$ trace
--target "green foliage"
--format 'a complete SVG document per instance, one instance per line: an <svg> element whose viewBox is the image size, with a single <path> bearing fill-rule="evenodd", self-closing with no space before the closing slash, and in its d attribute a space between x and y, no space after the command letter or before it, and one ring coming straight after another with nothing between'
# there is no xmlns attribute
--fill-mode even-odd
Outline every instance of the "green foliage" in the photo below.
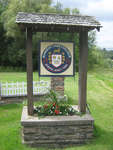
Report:
<svg viewBox="0 0 113 150"><path fill-rule="evenodd" d="M49 101L47 104L42 105L38 106L34 109L34 113L37 113L39 117L40 116L47 116L62 115L67 115L65 116L79 114L73 107L65 102L62 101L64 100L59 100L59 97L57 93L52 90L50 90L50 92L48 96L50 100Z"/></svg>
<svg viewBox="0 0 113 150"><path fill-rule="evenodd" d="M80 14L79 10L77 8L73 8L75 9L72 9L72 15Z"/></svg>
<svg viewBox="0 0 113 150"><path fill-rule="evenodd" d="M70 15L70 10L71 12L70 8L65 8L63 13L69 15Z"/></svg>
<svg viewBox="0 0 113 150"><path fill-rule="evenodd" d="M50 90L50 92L48 96L52 102L58 104L58 93L57 93L52 90Z"/></svg>
<svg viewBox="0 0 113 150"><path fill-rule="evenodd" d="M56 2L58 3L53 7L55 7L55 11L58 13L62 14L63 13L62 4L60 2Z"/></svg>
<svg viewBox="0 0 113 150"><path fill-rule="evenodd" d="M61 115L65 116L66 114L66 116L78 114L76 115L80 114L75 110L74 110L72 106L65 104L58 104L50 102L51 103L46 104L41 106L41 105L36 107L34 110L34 113L37 114L39 115L37 116L53 116L58 115L63 116Z"/></svg>
<svg viewBox="0 0 113 150"><path fill-rule="evenodd" d="M63 5L59 2L53 5L53 1L51 0L1 0L0 3L0 36L0 65L3 66L21 67L25 70L26 66L25 45L26 41L25 37L26 37L25 33L22 33L19 28L15 22L17 13L20 12L27 12L48 13L52 13L69 14L67 15L74 14L72 15L80 14L79 10L77 8L71 9L67 8L63 8ZM44 33L37 33L33 34L33 69L37 71L37 58L38 60L37 53L37 43L41 40L63 41L73 41L75 44L75 70L78 71L79 57L79 35L76 33L56 33L46 32ZM103 54L97 46L96 48L96 31L91 31L89 34L88 40L89 50L89 56L88 60L89 64L89 69L99 65L104 67L113 66L113 62L110 60L113 59L113 55L111 55L111 59L109 56L109 59L105 50Z"/></svg>
<svg viewBox="0 0 113 150"><path fill-rule="evenodd" d="M22 37L22 36L17 24L15 22L17 13L20 12L44 12L46 11L44 10L49 11L49 7L51 3L51 0L46 0L48 1L44 0L11 0L8 5L8 9L7 7L6 11L4 11L2 15L2 19L4 23L4 27L7 31L7 36L10 36L16 38L14 37L18 37L18 38Z"/></svg>
<svg viewBox="0 0 113 150"><path fill-rule="evenodd" d="M95 46L96 46L96 31L94 29L92 32L91 30L88 34L88 48L91 49Z"/></svg>
<svg viewBox="0 0 113 150"><path fill-rule="evenodd" d="M88 68L91 69L95 68L96 67L109 68L113 68L113 60L112 62L113 55L113 51L106 51L106 49L103 49L103 50L100 48L96 46L96 31L91 31L90 33L89 31L88 42L89 53L88 60Z"/></svg>
<svg viewBox="0 0 113 150"><path fill-rule="evenodd" d="M22 11L27 12L49 13L58 13L65 14L78 13L79 11L80 10L76 9L71 10L68 8L63 9L63 7L61 3L59 2L52 6L52 0L14 0L8 1L10 0L4 0L6 1L2 1L0 9L0 10L2 14L1 20L2 24L1 23L0 30L2 33L1 32L0 42L2 45L0 51L0 64L3 66L22 67L25 69L26 64L25 49L25 33L21 34L20 30L15 22L17 13ZM37 33L33 35L33 66L34 70L37 70L37 45L38 41L43 40L65 41L77 41L76 44L76 52L75 54L77 58L76 59L76 68L78 68L78 38L77 34L65 33ZM1 9L3 7L4 5L4 9ZM74 40L73 39L73 37L75 37Z"/></svg>
<svg viewBox="0 0 113 150"><path fill-rule="evenodd" d="M109 68L113 68L113 63L112 58L111 60L108 56L107 58L104 51L99 48L95 46L92 46L91 50L90 48L89 50L88 65L89 69L92 69L96 67ZM105 52L107 53L108 53L110 52Z"/></svg>
<svg viewBox="0 0 113 150"><path fill-rule="evenodd" d="M0 52L0 64L3 66L10 66L8 65L15 67L22 67L25 69L26 64L25 49L25 42L26 44L25 36L26 38L25 33L22 34L19 29L16 23L15 22L17 13L20 11L33 12L39 12L50 11L49 9L51 2L51 0L29 0L31 1L25 0L11 0L13 1L9 1L7 8L2 13L2 21L1 19L2 25L1 23L2 27L0 25L0 31L4 32L1 34L0 41L1 45ZM34 59L33 60L34 68L37 68L37 43L39 39L40 41L40 37L37 40L37 36L34 36L36 40L35 41L33 48L33 55ZM40 36L40 34L38 35ZM7 34L7 38L6 36Z"/></svg>
<svg viewBox="0 0 113 150"><path fill-rule="evenodd" d="M105 58L113 60L113 50L107 51L104 47L103 51L104 55Z"/></svg>

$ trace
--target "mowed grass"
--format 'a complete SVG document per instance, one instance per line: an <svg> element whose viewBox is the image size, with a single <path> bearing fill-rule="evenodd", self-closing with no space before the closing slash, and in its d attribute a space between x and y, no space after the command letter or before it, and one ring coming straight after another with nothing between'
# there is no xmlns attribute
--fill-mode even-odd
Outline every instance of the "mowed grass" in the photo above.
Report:
<svg viewBox="0 0 113 150"><path fill-rule="evenodd" d="M99 70L97 71L88 73L88 83L87 88L88 86L87 97L87 102L90 109L92 115L95 120L95 124L94 139L89 143L82 146L68 147L63 150L113 150L113 71L111 70ZM21 125L20 123L21 115L23 104L8 104L10 105L0 106L0 150L45 150L47 149L37 148L38 149L31 148L26 146L21 143ZM77 102L78 96L78 75L77 73L75 79L73 78L65 78L65 94L67 94L70 98L69 103L74 104L78 103ZM0 80L4 81L5 82L6 80L10 82L11 81L25 81L25 73L4 73L0 73ZM34 79L38 79L38 74L34 72ZM48 78L45 79L48 80ZM17 76L15 75L18 74Z"/></svg>
<svg viewBox="0 0 113 150"><path fill-rule="evenodd" d="M0 82L26 82L27 80L27 76L26 72L0 72ZM43 77L39 78L38 72L34 72L33 75L33 80L36 81L43 80L47 80L50 79L45 77L44 79Z"/></svg>

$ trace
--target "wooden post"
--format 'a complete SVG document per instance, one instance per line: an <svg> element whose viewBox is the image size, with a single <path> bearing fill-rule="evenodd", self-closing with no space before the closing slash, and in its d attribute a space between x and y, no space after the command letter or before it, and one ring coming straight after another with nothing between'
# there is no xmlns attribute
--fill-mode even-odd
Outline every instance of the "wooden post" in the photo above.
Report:
<svg viewBox="0 0 113 150"><path fill-rule="evenodd" d="M86 99L87 95L87 72L88 56L88 32L86 31L82 31L79 36L80 36L79 42L80 44L79 59L79 108L80 112L85 113L86 111L86 101L87 97Z"/></svg>
<svg viewBox="0 0 113 150"><path fill-rule="evenodd" d="M26 32L27 32L26 48L26 55L27 69L27 91L28 105L27 104L28 108L28 115L33 115L33 76L32 61L32 31L29 29L28 28Z"/></svg>

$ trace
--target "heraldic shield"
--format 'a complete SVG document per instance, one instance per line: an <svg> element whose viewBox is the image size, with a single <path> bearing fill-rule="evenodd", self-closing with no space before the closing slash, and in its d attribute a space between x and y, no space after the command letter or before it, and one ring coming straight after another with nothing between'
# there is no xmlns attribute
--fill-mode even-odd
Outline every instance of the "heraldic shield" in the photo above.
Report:
<svg viewBox="0 0 113 150"><path fill-rule="evenodd" d="M57 54L53 54L52 57L52 65L57 68L58 67L62 64L62 55Z"/></svg>

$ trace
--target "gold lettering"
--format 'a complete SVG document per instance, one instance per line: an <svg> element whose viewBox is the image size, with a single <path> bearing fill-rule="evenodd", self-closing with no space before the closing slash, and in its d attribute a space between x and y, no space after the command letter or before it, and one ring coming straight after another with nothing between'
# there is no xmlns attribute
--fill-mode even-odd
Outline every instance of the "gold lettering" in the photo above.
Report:
<svg viewBox="0 0 113 150"><path fill-rule="evenodd" d="M60 49L56 49L55 48L54 53L60 53Z"/></svg>

